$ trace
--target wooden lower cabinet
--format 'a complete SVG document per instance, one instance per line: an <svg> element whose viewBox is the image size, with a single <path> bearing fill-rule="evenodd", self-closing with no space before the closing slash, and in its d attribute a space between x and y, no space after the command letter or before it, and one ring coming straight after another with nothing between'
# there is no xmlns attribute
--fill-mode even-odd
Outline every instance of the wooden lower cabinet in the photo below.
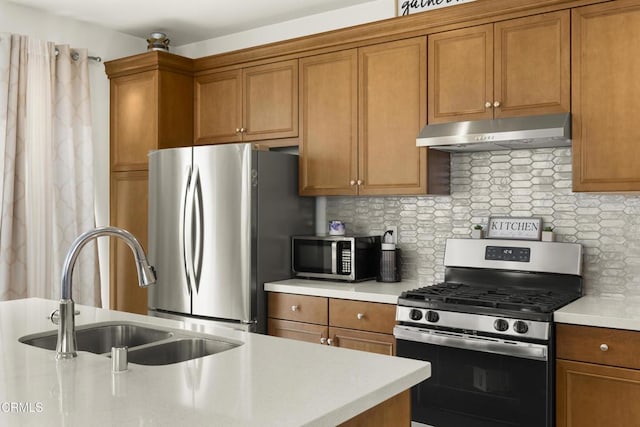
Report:
<svg viewBox="0 0 640 427"><path fill-rule="evenodd" d="M395 322L395 305L312 296L268 292L268 335L387 355L395 355L396 347L393 329ZM410 426L411 421L410 398L410 390L406 390L374 407L341 424L340 427L385 427Z"/></svg>
<svg viewBox="0 0 640 427"><path fill-rule="evenodd" d="M268 292L268 331L269 335L371 352L380 354L395 355L395 339L393 335L393 328L395 324L395 305L312 296Z"/></svg>
<svg viewBox="0 0 640 427"><path fill-rule="evenodd" d="M399 427L404 426L409 427L411 423L410 411L411 399L410 390L406 390L374 407L339 425L339 427Z"/></svg>
<svg viewBox="0 0 640 427"><path fill-rule="evenodd" d="M557 385L556 383L557 395L556 422L557 427L582 426L640 426L640 370L631 369L564 360L559 359L556 365Z"/></svg>
<svg viewBox="0 0 640 427"><path fill-rule="evenodd" d="M111 225L123 228L132 233L146 250L147 239L148 171L131 171L129 172L111 172ZM111 267L110 272L111 277L110 296L110 309L142 314L147 314L147 290L138 286L138 279L134 256L127 244L121 240L113 239L110 246Z"/></svg>
<svg viewBox="0 0 640 427"><path fill-rule="evenodd" d="M557 324L556 396L556 427L609 426L640 426L640 356L640 332L614 329L562 324Z"/></svg>
<svg viewBox="0 0 640 427"><path fill-rule="evenodd" d="M314 343L325 343L328 336L328 327L324 325L283 320L279 319L269 318L267 325L269 335L285 338Z"/></svg>
<svg viewBox="0 0 640 427"><path fill-rule="evenodd" d="M364 351L392 356L396 353L395 339L393 335L369 332L348 329L329 327L329 336L331 340L331 345L338 347Z"/></svg>

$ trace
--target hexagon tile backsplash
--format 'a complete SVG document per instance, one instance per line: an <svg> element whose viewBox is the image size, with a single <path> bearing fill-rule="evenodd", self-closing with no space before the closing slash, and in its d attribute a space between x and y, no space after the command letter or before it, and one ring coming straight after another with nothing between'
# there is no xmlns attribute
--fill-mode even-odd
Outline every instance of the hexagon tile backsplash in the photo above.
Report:
<svg viewBox="0 0 640 427"><path fill-rule="evenodd" d="M402 250L402 278L418 280L420 284L428 285L442 280L444 275L443 254L446 237L469 237L472 225L479 223L486 227L489 216L527 216L541 217L544 225L553 225L557 241L581 243L585 248L584 267L585 293L589 294L640 299L640 195L577 193L572 192L571 148L544 149L483 152L453 154L451 162L451 196L351 197L327 197L327 218L344 220L348 233L382 234L386 225L397 225L399 229L398 247Z"/></svg>

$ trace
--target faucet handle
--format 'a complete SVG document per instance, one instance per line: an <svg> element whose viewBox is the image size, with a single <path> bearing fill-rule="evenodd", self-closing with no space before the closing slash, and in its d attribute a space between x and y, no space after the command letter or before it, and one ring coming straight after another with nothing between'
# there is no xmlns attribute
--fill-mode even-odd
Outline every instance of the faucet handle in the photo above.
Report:
<svg viewBox="0 0 640 427"><path fill-rule="evenodd" d="M53 324L58 325L60 320L59 311L59 309L57 309L53 311L47 317ZM81 311L77 310L74 310L74 315L79 315Z"/></svg>

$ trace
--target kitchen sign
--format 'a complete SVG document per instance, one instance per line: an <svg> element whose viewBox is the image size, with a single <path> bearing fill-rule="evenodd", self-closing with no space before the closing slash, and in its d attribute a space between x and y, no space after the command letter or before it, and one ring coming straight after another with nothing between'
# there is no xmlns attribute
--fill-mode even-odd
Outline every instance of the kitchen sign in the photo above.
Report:
<svg viewBox="0 0 640 427"><path fill-rule="evenodd" d="M403 16L415 13L427 11L460 4L472 2L476 0L396 0L396 16Z"/></svg>
<svg viewBox="0 0 640 427"><path fill-rule="evenodd" d="M501 239L541 240L542 219L529 217L528 218L510 217L490 217L487 227L486 234L486 238Z"/></svg>

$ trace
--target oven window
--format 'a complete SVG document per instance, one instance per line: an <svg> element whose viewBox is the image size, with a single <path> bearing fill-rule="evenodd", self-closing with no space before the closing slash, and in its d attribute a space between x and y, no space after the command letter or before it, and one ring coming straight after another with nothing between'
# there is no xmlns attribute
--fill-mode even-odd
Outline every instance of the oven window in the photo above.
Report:
<svg viewBox="0 0 640 427"><path fill-rule="evenodd" d="M328 274L332 273L332 250L331 241L317 240L294 240L294 270L299 272L318 273L324 273Z"/></svg>
<svg viewBox="0 0 640 427"><path fill-rule="evenodd" d="M546 362L476 351L402 340L397 340L397 355L431 362L432 377L412 388L412 420L434 427L464 426L469 427L490 427L509 426L538 427L551 425L550 403L551 399L549 364Z"/></svg>

